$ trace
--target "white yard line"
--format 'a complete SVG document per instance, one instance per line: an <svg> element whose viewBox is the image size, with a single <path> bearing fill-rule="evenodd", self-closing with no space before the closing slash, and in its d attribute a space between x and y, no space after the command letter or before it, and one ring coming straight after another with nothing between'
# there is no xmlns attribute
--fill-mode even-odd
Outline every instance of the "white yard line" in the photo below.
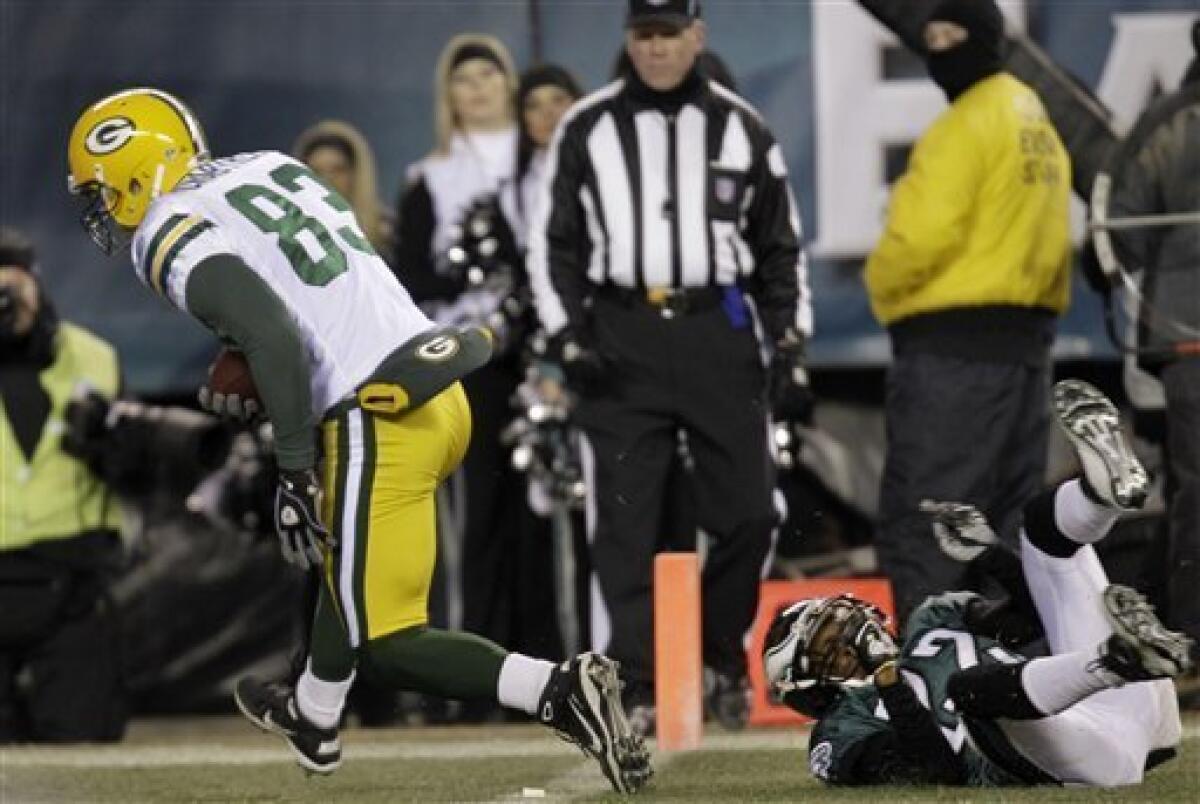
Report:
<svg viewBox="0 0 1200 804"><path fill-rule="evenodd" d="M0 749L0 765L8 769L32 768L151 768L218 765L247 766L292 762L292 756L282 745L267 741L265 734L263 744L252 746L223 744L218 736L207 741L194 739L166 744L122 744L99 747L21 747ZM360 731L344 748L346 761L367 760L508 758L559 756L579 756L578 749L550 736L536 737L425 741L372 741ZM803 750L807 743L807 731L782 730L707 735L701 750L717 751ZM574 788L573 777L578 774L592 793L600 773L593 760L580 757L580 765L562 776L564 789ZM1200 738L1200 723L1192 722L1184 726L1184 738ZM656 768L664 767L671 757L654 751Z"/></svg>
<svg viewBox="0 0 1200 804"><path fill-rule="evenodd" d="M170 744L122 744L107 746L23 747L0 749L0 756L8 767L139 768L221 765L257 765L292 762L292 755L277 740L264 735L261 746L226 745L218 738L207 740L188 740ZM369 741L360 733L343 747L346 761L369 760L508 758L559 756L580 756L578 749L552 736L536 737L427 741ZM705 738L704 749L743 751L770 749L804 748L807 732L751 732L743 734L713 735ZM586 761L598 773L593 760Z"/></svg>

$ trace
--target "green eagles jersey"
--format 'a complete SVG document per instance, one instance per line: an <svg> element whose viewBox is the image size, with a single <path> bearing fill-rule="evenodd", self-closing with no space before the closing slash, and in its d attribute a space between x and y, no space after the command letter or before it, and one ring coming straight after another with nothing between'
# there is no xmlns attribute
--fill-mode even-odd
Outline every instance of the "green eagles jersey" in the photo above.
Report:
<svg viewBox="0 0 1200 804"><path fill-rule="evenodd" d="M978 664L1017 663L1025 659L1006 650L993 640L969 633L963 618L967 603L976 596L970 593L949 593L928 599L909 619L901 651L900 666L904 680L926 708L933 712L947 742L964 763L969 786L1000 786L1026 783L992 760L999 758L1008 769L1014 766L1009 753L1016 753L993 724L975 721L966 724L947 696L947 686L952 673ZM815 777L834 784L860 784L878 780L855 778L855 766L872 738L890 731L888 715L873 683L848 689L812 730L809 751L809 766Z"/></svg>

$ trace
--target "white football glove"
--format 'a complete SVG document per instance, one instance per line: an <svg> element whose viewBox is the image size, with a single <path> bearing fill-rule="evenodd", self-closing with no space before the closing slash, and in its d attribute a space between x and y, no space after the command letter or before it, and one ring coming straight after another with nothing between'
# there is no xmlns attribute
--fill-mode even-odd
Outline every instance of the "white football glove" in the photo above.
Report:
<svg viewBox="0 0 1200 804"><path fill-rule="evenodd" d="M932 520L932 529L939 547L947 556L956 561L966 563L976 558L991 546L998 543L998 538L981 512L972 505L959 503L922 500L919 507L921 511L930 515Z"/></svg>
<svg viewBox="0 0 1200 804"><path fill-rule="evenodd" d="M198 394L198 400L202 409L221 418L232 419L245 424L253 423L261 417L263 412L258 401L252 398L244 399L236 394L225 394L214 392L206 385L200 388Z"/></svg>

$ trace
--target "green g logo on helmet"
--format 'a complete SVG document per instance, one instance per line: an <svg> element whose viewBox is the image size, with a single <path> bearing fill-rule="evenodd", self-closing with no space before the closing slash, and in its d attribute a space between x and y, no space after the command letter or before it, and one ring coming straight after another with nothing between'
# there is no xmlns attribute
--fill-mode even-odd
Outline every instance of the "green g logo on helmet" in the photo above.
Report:
<svg viewBox="0 0 1200 804"><path fill-rule="evenodd" d="M102 155L111 153L122 147L132 138L135 127L133 121L126 117L119 116L104 120L96 124L88 133L85 139L85 146L88 152L97 155Z"/></svg>

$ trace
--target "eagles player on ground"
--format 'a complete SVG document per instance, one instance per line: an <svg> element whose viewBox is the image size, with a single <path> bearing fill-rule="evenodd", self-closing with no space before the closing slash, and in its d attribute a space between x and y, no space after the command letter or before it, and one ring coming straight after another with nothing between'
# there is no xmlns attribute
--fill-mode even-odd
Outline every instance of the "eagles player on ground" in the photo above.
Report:
<svg viewBox="0 0 1200 804"><path fill-rule="evenodd" d="M991 602L966 592L931 597L911 616L898 649L877 608L848 596L800 601L776 616L763 652L766 675L786 703L817 720L810 739L809 764L814 775L833 785L917 783L986 786L1045 784L1113 786L1139 783L1147 769L1173 756L1182 734L1174 687L1168 679L1187 668L1189 640L1162 627L1143 597L1130 588L1109 584L1091 545L1105 536L1121 511L1142 505L1148 478L1121 436L1115 407L1091 385L1066 380L1055 386L1055 410L1083 465L1083 476L1038 496L1027 505L1019 555L1036 628L1024 623L1017 594L1009 601ZM966 505L930 504L939 540L962 560L1000 545L980 514ZM1043 633L1053 655L1028 659L1015 649Z"/></svg>
<svg viewBox="0 0 1200 804"><path fill-rule="evenodd" d="M292 690L244 678L235 691L238 705L255 724L286 739L301 766L316 773L331 773L341 763L337 724L357 664L405 688L455 698L488 698L529 713L596 758L616 791L635 792L651 774L645 747L629 730L621 705L615 662L586 653L559 666L504 650L478 637L427 628L426 606L435 552L434 489L461 461L470 437L470 411L459 378L488 360L491 340L480 330L438 330L417 308L357 227L350 205L298 162L278 152L265 151L212 160L197 120L178 99L155 89L132 89L104 98L83 112L69 138L69 187L87 203L82 222L97 244L109 254L132 237L133 265L142 282L244 352L275 432L280 476L274 512L285 556L304 565L323 563L324 578L307 667ZM217 400L233 413L244 412L240 399Z"/></svg>

